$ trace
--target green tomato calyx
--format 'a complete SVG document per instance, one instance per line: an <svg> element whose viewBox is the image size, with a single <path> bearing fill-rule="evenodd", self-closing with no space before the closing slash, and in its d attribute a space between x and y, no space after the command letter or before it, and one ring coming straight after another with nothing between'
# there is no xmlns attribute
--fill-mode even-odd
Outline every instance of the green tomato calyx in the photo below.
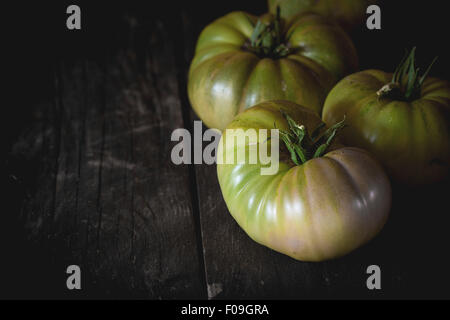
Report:
<svg viewBox="0 0 450 320"><path fill-rule="evenodd" d="M396 69L391 82L385 85L379 90L377 91L377 95L381 98L388 98L406 101L411 101L420 98L421 94L421 87L437 58L434 59L422 76L419 76L419 72L420 68L415 68L415 55L416 47L414 47L409 54L405 55Z"/></svg>
<svg viewBox="0 0 450 320"><path fill-rule="evenodd" d="M261 57L267 57L276 59L284 57L291 53L291 49L283 42L284 40L282 29L282 23L279 6L277 9L277 13L275 17L272 17L269 22L264 22L260 18L256 24L254 30L250 38L250 42L246 44L245 48L250 51Z"/></svg>
<svg viewBox="0 0 450 320"><path fill-rule="evenodd" d="M337 123L324 131L325 123L321 123L309 136L307 129L304 125L300 125L285 112L280 110L287 122L289 127L289 131L279 130L280 136L287 148L291 156L291 160L297 165L301 165L314 158L321 157L326 152L332 141L335 138L337 131L345 127L345 114L343 120ZM274 125L276 129L276 124L274 124Z"/></svg>

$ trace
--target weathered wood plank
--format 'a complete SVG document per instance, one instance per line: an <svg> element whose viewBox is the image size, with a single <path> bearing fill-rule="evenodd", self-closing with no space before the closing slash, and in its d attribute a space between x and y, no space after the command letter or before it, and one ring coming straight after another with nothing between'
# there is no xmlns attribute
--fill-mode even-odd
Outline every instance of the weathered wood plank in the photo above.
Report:
<svg viewBox="0 0 450 320"><path fill-rule="evenodd" d="M85 297L160 298L200 298L205 296L204 280L196 240L188 168L175 166L170 160L170 137L173 129L184 126L180 108L172 44L167 41L167 26L160 19L144 24L132 16L124 22L123 34L118 34L119 52L105 48L105 55L97 61L64 61L57 66L54 103L50 106L36 111L46 113L35 121L37 132L25 137L15 151L17 157L28 148L26 165L30 162L38 162L36 192L26 201L23 218L31 239L40 247L45 247L58 266L77 264L82 268ZM62 283L57 294L64 291L65 279Z"/></svg>

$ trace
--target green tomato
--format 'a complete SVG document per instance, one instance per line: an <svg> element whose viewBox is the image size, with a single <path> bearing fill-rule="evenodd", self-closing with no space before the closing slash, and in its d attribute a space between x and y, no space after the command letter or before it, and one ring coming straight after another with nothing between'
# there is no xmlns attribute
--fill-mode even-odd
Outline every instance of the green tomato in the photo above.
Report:
<svg viewBox="0 0 450 320"><path fill-rule="evenodd" d="M195 55L190 66L188 82L188 94L192 107L203 122L209 127L221 130L240 112L260 102L273 99L285 99L304 105L320 114L325 97L334 84L345 75L357 68L357 55L353 44L344 31L327 20L315 14L306 15L287 23L270 15L262 16L258 25L258 18L243 12L233 12L209 24L201 33L196 46Z"/></svg>
<svg viewBox="0 0 450 320"><path fill-rule="evenodd" d="M323 114L323 121L330 125L340 120L346 114L348 127L342 132L342 141L347 145L364 148L376 156L385 166L389 174L398 182L410 185L418 185L436 182L444 178L448 174L450 158L450 131L449 127L450 111L450 83L434 78L427 78L422 85L420 93L417 97L406 101L398 97L390 98L382 93L396 88L397 84L389 83L394 74L376 70L367 70L346 77L335 86L327 97L324 107Z"/></svg>
<svg viewBox="0 0 450 320"><path fill-rule="evenodd" d="M391 189L389 181L382 168L366 151L356 148L334 148L320 157L311 159L299 165L294 164L286 147L280 143L279 171L272 175L261 175L261 168L269 166L258 159L256 163L248 161L249 157L243 162L233 164L218 161L217 168L218 179L224 199L231 214L243 230L255 241L272 249L302 261L320 261L345 255L373 238L382 228L389 214L391 202ZM251 108L238 115L226 129L242 129L241 134L245 134L248 129L273 129L275 124L280 130L287 130L288 125L280 110L288 114L298 123L303 125L310 132L321 123L320 118L310 110L288 101L267 101ZM234 152L236 159L248 152L237 143L233 146L226 141L232 137L229 130L224 130L217 154L217 159L226 159L227 153ZM258 140L251 143L259 148L272 143L272 139ZM241 140L235 141L245 141L248 147L250 140Z"/></svg>
<svg viewBox="0 0 450 320"><path fill-rule="evenodd" d="M290 18L298 14L309 12L313 12L335 20L345 29L349 31L362 24L366 16L366 11L368 6L377 2L376 0L268 0L269 11L275 14L277 6L280 6L281 16L285 18Z"/></svg>

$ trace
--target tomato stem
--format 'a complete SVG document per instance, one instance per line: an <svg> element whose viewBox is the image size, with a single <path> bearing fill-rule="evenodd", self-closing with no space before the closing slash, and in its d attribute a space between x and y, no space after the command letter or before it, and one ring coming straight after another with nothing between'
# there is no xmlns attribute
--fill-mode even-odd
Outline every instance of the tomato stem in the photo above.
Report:
<svg viewBox="0 0 450 320"><path fill-rule="evenodd" d="M280 136L287 148L291 156L291 160L297 165L305 164L310 159L321 157L326 151L335 137L338 130L342 129L345 125L345 115L343 120L335 124L331 127L325 130L321 130L326 126L322 123L309 135L306 127L295 122L288 114L281 110L280 111L287 122L289 127L289 131L279 130Z"/></svg>
<svg viewBox="0 0 450 320"><path fill-rule="evenodd" d="M250 43L247 47L248 50L262 57L280 58L289 55L292 50L287 45L283 43L282 21L281 19L279 6L278 5L276 16L272 18L269 22L264 22L260 18L256 24L254 30L250 38Z"/></svg>
<svg viewBox="0 0 450 320"><path fill-rule="evenodd" d="M419 76L420 68L415 68L415 56L416 46L409 52L411 53L405 55L396 69L393 75L391 82L383 86L376 94L381 98L387 97L388 98L409 101L419 98L421 94L421 87L437 58L434 59L422 76Z"/></svg>

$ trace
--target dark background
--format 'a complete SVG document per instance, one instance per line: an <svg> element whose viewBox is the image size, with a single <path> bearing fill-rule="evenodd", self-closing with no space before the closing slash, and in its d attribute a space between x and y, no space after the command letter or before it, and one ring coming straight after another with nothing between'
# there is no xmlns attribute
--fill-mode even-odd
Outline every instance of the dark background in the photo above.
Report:
<svg viewBox="0 0 450 320"><path fill-rule="evenodd" d="M60 245L57 239L49 244L32 236L23 218L24 202L38 194L37 189L42 188L38 176L40 165L35 159L45 158L46 154L39 154L30 160L14 151L18 142L35 124L35 113L44 102L57 100L55 76L62 72L61 63L70 66L80 61L90 61L106 67L105 53L110 56L130 45L124 16L133 17L140 23L136 33L137 40L143 39L156 20L164 22L166 41L172 43L176 60L179 91L183 89L187 56L192 56L192 44L186 36L185 23L187 19L193 41L207 23L233 10L242 10L257 14L266 11L265 1L119 1L113 4L108 1L31 1L8 5L4 12L6 16L6 43L7 85L3 85L6 95L3 106L5 123L3 127L6 144L6 156L4 160L5 203L0 223L0 298L162 298L179 298L176 292L161 295L151 291L135 291L122 283L118 285L107 280L96 284L95 273L87 273L82 292L69 292L65 288L67 257L60 259L51 246ZM219 298L261 297L276 298L318 297L335 298L449 298L448 288L450 284L448 272L450 265L448 255L449 233L448 181L425 189L409 189L394 185L393 214L378 240L362 249L375 252L386 261L386 286L382 293L371 293L354 287L356 282L364 283L365 276L363 266L360 274L339 276L347 266L362 257L365 262L371 259L359 250L346 261L331 262L323 267L332 275L336 273L336 289L327 289L326 293L312 290L298 295L272 287L260 295L253 292L249 281L243 289L237 282ZM417 45L418 65L425 67L436 55L440 58L431 71L432 76L449 79L448 14L444 1L413 2L409 1L385 1L380 4L382 11L382 30L371 31L363 27L352 35L359 54L361 69L376 68L388 71L393 70L407 48ZM65 28L66 16L65 9L70 4L80 5L82 12L82 31L70 31ZM184 93L180 92L183 109L183 120L188 129L191 116ZM207 298L206 290L200 289L190 298ZM192 212L202 211L201 203L192 205ZM202 198L200 186L194 193L193 198ZM140 51L140 41L134 41L135 53ZM202 222L194 217L194 224L197 230ZM289 260L281 260L280 264L293 263ZM189 178L196 174L190 167ZM346 281L351 284L346 292ZM206 285L200 280L199 288ZM39 197L46 193L40 189ZM292 290L285 282L286 290Z"/></svg>

